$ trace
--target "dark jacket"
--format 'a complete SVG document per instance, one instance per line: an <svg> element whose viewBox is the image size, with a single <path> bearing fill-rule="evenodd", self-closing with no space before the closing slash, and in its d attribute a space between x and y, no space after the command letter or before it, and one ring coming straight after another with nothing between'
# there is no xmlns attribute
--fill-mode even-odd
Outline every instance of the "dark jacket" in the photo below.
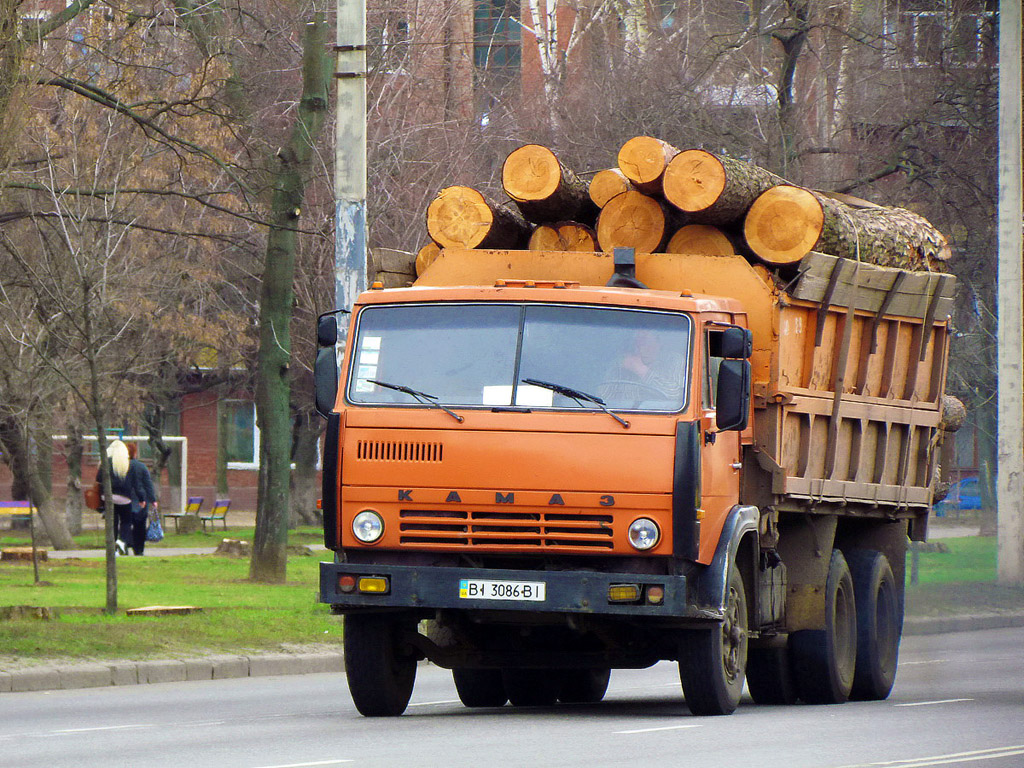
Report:
<svg viewBox="0 0 1024 768"><path fill-rule="evenodd" d="M139 461L134 459L130 461L127 473L121 478L114 472L111 479L112 493L126 497L130 499L131 512L138 515L147 514L141 505L145 502L151 502L155 501L154 489L148 469ZM97 482L103 483L103 471L101 467L97 474Z"/></svg>

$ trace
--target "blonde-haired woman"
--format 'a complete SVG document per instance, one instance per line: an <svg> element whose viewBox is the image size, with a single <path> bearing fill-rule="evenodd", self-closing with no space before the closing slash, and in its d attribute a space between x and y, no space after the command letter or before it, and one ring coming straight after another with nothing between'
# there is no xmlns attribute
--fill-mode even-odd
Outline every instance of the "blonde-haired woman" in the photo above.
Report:
<svg viewBox="0 0 1024 768"><path fill-rule="evenodd" d="M130 471L130 456L126 444L120 440L113 440L107 448L107 454L110 459L112 474L111 481L112 499L114 511L115 530L117 535L116 546L117 554L127 554L126 543L133 541L132 532L134 518L141 512L144 521L146 514L141 505L142 496L137 478ZM102 483L103 470L102 465L97 475L97 480Z"/></svg>

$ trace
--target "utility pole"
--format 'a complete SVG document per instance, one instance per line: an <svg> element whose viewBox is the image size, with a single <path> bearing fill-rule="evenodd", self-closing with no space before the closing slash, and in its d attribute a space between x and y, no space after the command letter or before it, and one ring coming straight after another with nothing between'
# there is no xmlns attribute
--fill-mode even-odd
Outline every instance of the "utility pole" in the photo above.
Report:
<svg viewBox="0 0 1024 768"><path fill-rule="evenodd" d="M1024 359L1024 280L1024 254L1022 188L1022 151L1021 0L999 0L999 146L998 177L999 212L998 249L998 463L997 486L998 548L998 580L1005 584L1024 584Z"/></svg>
<svg viewBox="0 0 1024 768"><path fill-rule="evenodd" d="M366 288L367 241L366 96L366 13L365 0L337 0L337 35L335 49L337 56L335 79L337 83L337 121L335 151L336 247L335 272L336 309L351 309L357 295ZM343 344L348 325L339 323Z"/></svg>

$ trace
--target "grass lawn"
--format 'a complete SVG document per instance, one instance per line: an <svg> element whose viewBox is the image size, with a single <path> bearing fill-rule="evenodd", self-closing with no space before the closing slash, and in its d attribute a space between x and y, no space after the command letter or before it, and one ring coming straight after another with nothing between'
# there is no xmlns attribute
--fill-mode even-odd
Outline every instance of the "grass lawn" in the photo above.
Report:
<svg viewBox="0 0 1024 768"><path fill-rule="evenodd" d="M177 534L172 520L165 519L163 522L165 537L160 543L147 543L146 552L155 552L162 548L183 548L216 547L224 537L253 541L254 526L228 526L227 531L218 524L216 528L210 527L205 531L201 530L187 534ZM322 528L311 526L303 526L289 531L288 539L290 544L322 544L323 540ZM105 547L104 530L100 528L87 530L73 538L78 549L101 549ZM5 530L0 533L0 547L21 546L29 546L31 542L28 531L19 530L15 531Z"/></svg>
<svg viewBox="0 0 1024 768"><path fill-rule="evenodd" d="M0 656L48 659L152 658L205 653L278 650L293 645L332 644L340 641L340 622L330 616L328 607L317 603L318 556L294 556L289 559L287 581L284 585L257 584L247 581L249 559L214 556L159 557L155 554L141 558L126 557L117 559L119 609L155 605L190 605L202 607L202 612L183 616L129 617L122 611L110 617L100 611L105 602L105 572L103 559L53 560L40 564L40 578L50 586L34 585L31 564L0 564L0 605L26 605L56 608L57 618L49 620L23 618L0 620Z"/></svg>

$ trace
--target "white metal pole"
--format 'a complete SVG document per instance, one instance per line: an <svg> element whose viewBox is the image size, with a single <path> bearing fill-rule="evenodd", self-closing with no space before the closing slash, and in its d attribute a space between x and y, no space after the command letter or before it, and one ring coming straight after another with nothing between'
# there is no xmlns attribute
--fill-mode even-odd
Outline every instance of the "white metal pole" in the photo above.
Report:
<svg viewBox="0 0 1024 768"><path fill-rule="evenodd" d="M998 462L997 485L998 549L998 580L1005 584L1024 584L1024 359L1024 319L1021 314L1024 303L1024 254L1022 190L1022 157L1021 0L999 0L999 152L998 175L999 206L998 329Z"/></svg>
<svg viewBox="0 0 1024 768"><path fill-rule="evenodd" d="M365 0L337 0L337 20L336 55L337 109L335 147L336 241L335 279L336 309L350 309L357 295L366 288L367 237L366 98L366 13ZM340 323L342 335L347 329L346 324Z"/></svg>

